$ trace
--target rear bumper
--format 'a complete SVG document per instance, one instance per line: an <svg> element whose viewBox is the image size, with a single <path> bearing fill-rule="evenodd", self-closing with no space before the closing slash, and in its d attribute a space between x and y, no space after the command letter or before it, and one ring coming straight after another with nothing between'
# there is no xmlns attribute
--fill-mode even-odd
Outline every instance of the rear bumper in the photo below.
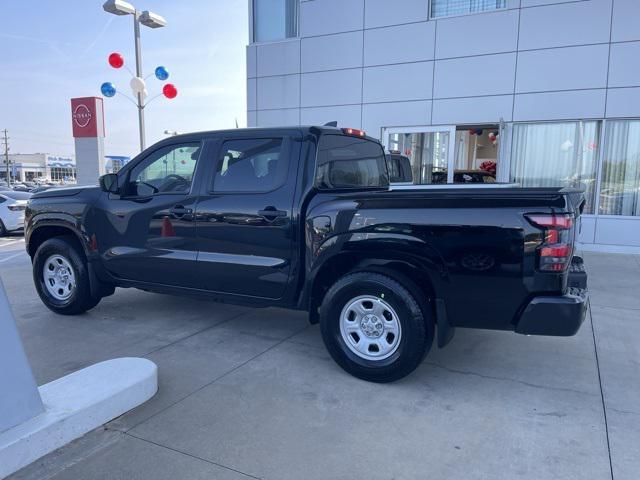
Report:
<svg viewBox="0 0 640 480"><path fill-rule="evenodd" d="M20 212L19 216L15 214L9 215L1 219L3 222L7 231L15 231L23 229L24 225L24 212Z"/></svg>
<svg viewBox="0 0 640 480"><path fill-rule="evenodd" d="M587 277L581 258L575 257L570 269L568 283L569 287L566 294L561 296L539 296L532 299L522 313L516 325L515 332L530 335L567 336L571 336L577 333L585 318L588 304Z"/></svg>

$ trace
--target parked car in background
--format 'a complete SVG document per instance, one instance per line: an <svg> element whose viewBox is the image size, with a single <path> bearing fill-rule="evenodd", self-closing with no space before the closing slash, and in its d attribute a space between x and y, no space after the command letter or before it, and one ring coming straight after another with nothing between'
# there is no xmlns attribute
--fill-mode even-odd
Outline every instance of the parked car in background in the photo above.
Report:
<svg viewBox="0 0 640 480"><path fill-rule="evenodd" d="M496 179L493 173L482 170L454 170L454 183L459 184L473 184L492 183L496 183ZM447 184L447 170L438 172L434 172L432 176L432 180L434 184Z"/></svg>
<svg viewBox="0 0 640 480"><path fill-rule="evenodd" d="M23 192L30 192L31 188L28 186L22 183L14 183L12 184L12 188L14 191Z"/></svg>
<svg viewBox="0 0 640 480"><path fill-rule="evenodd" d="M0 236L3 236L10 232L15 231L22 230L24 226L25 211L28 199L32 196L30 193L19 192L10 190L8 191L0 191Z"/></svg>

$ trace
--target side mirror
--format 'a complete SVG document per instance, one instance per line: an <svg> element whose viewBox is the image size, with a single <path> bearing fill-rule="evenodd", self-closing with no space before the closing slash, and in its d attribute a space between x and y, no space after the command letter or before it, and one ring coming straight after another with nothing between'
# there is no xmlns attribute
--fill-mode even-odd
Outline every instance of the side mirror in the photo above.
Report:
<svg viewBox="0 0 640 480"><path fill-rule="evenodd" d="M116 194L119 193L118 178L117 174L110 173L112 174L105 174L99 178L99 183L101 190L108 193L112 193Z"/></svg>

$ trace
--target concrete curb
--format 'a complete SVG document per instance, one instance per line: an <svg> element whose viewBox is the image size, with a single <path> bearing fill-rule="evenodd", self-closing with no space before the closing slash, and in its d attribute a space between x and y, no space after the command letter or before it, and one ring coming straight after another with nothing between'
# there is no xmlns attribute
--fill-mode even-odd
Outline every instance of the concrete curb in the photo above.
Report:
<svg viewBox="0 0 640 480"><path fill-rule="evenodd" d="M157 366L151 361L140 358L119 358L98 363L39 387L39 391L46 410L41 414L0 434L0 479L5 477L52 451L119 416L150 399L157 392Z"/></svg>

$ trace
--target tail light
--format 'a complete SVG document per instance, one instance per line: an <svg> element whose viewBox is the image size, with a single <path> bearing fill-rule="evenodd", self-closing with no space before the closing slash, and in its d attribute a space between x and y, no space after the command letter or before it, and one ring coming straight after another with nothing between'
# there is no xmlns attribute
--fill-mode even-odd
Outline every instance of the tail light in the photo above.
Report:
<svg viewBox="0 0 640 480"><path fill-rule="evenodd" d="M540 271L555 272L560 272L565 270L570 262L573 251L574 229L574 220L572 215L560 214L537 214L526 216L529 221L536 226L542 228L544 241L537 249L538 255L538 267Z"/></svg>
<svg viewBox="0 0 640 480"><path fill-rule="evenodd" d="M343 128L342 130L344 134L349 135L361 137L363 137L367 134L362 130L360 130L352 128Z"/></svg>

